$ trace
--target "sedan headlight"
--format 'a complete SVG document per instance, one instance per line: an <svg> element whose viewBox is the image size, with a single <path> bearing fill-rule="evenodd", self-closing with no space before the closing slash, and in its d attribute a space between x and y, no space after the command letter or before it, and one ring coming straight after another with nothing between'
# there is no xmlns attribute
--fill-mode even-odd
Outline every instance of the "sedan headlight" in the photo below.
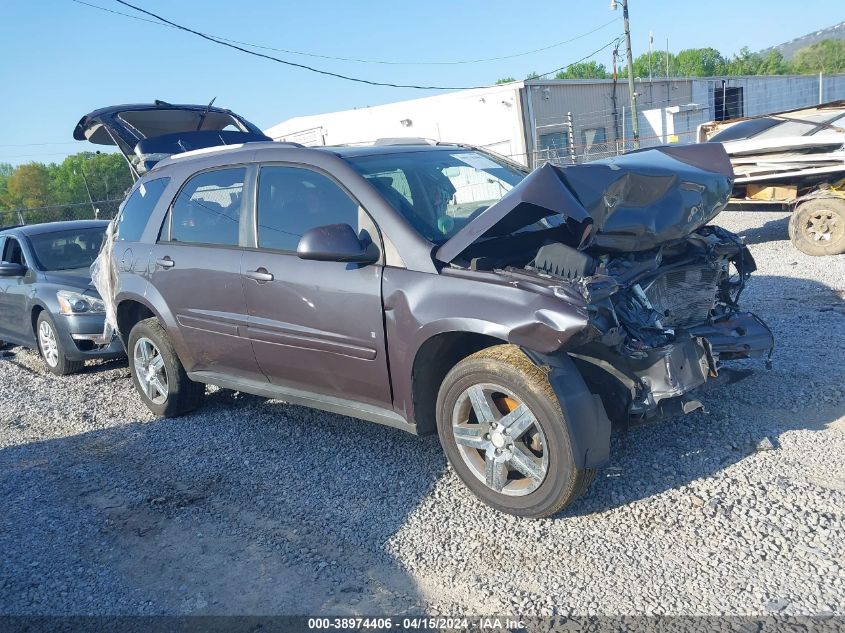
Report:
<svg viewBox="0 0 845 633"><path fill-rule="evenodd" d="M61 290L57 292L57 298L60 308L61 314L66 315L101 313L105 313L105 306L102 300L81 293Z"/></svg>

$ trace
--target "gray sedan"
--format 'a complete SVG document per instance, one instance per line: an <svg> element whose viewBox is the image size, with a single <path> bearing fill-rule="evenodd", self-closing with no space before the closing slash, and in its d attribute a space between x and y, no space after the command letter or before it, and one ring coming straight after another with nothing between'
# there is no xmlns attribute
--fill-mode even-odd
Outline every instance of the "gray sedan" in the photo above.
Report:
<svg viewBox="0 0 845 633"><path fill-rule="evenodd" d="M119 338L103 336L105 315L103 303L91 282L89 268L98 254L105 235L107 221L68 221L8 228L0 232L0 341L38 349L51 373L66 375L79 370L87 359L120 357L125 353Z"/></svg>

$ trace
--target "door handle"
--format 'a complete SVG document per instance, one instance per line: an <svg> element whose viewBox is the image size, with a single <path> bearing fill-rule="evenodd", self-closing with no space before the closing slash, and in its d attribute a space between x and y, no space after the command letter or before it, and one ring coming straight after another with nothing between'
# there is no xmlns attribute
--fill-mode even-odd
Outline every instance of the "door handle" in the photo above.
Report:
<svg viewBox="0 0 845 633"><path fill-rule="evenodd" d="M168 256L156 260L156 265L161 267L167 269L174 267L176 263Z"/></svg>
<svg viewBox="0 0 845 633"><path fill-rule="evenodd" d="M268 282L274 280L274 275L268 272L266 268L260 266L258 269L250 271L246 271L246 276L257 281L262 282Z"/></svg>

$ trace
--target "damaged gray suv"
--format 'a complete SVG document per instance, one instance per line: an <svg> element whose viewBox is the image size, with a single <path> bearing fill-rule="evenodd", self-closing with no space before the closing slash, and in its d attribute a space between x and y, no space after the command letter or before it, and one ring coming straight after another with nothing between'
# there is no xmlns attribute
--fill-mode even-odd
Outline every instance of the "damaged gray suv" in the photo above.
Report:
<svg viewBox="0 0 845 633"><path fill-rule="evenodd" d="M466 146L413 144L308 148L263 140L250 125L228 111L158 103L139 115L128 105L84 118L78 129L83 138L116 139L128 133L118 122L132 119L137 144L118 142L141 177L124 203L107 250L112 267L107 302L129 355L132 378L143 401L156 414L175 417L201 406L206 383L373 421L419 434L437 433L452 467L478 498L501 511L534 518L556 513L582 494L609 457L610 424L686 413L700 406L694 392L732 359L766 356L774 346L771 332L757 317L740 309L737 300L756 264L738 236L708 223L724 208L732 187L731 165L720 145L657 148L572 167L543 166L530 173L501 158ZM213 145L213 133L222 129L245 137L236 143L165 156L180 148Z"/></svg>

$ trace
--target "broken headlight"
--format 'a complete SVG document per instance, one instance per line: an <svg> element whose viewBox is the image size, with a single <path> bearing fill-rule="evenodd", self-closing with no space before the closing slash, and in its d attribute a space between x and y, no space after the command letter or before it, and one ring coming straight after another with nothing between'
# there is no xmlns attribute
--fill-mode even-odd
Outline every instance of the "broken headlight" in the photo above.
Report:
<svg viewBox="0 0 845 633"><path fill-rule="evenodd" d="M67 315L101 313L105 313L105 306L102 300L77 292L61 290L57 292L57 298L60 308L60 314Z"/></svg>

